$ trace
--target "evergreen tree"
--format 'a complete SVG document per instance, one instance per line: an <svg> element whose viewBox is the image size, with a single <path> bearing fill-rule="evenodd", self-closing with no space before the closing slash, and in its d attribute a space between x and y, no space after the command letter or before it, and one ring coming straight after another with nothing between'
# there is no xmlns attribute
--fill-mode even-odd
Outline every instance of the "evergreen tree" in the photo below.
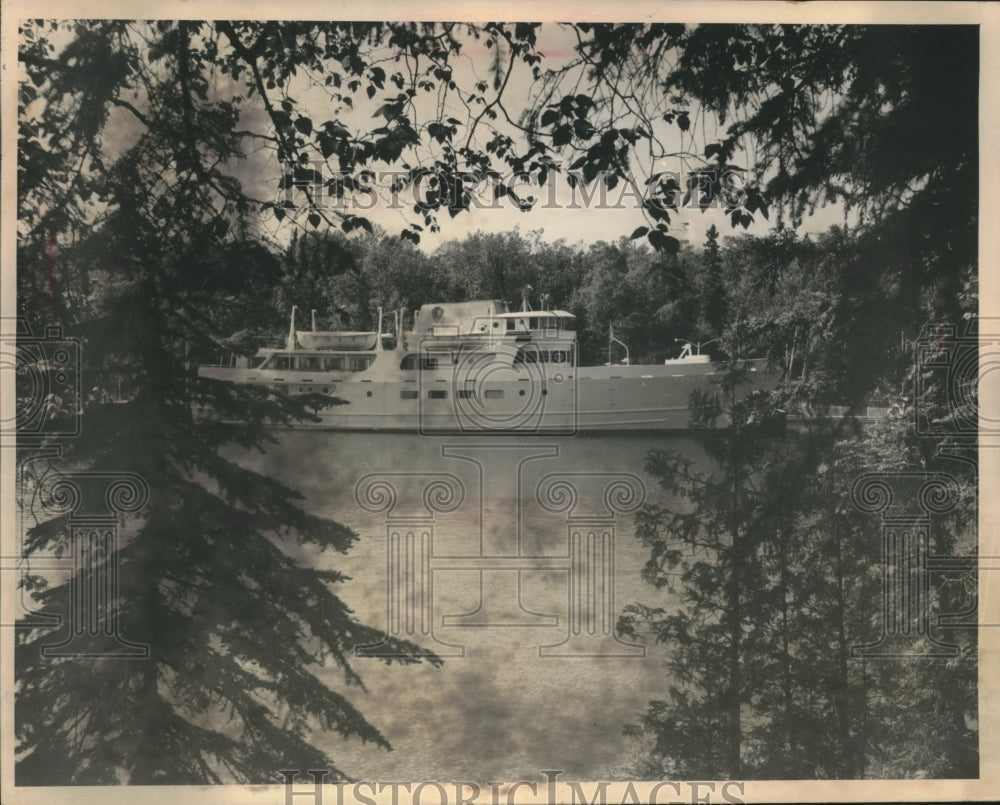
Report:
<svg viewBox="0 0 1000 805"><path fill-rule="evenodd" d="M67 442L59 468L136 474L149 486L149 500L116 554L97 558L105 575L117 566L117 589L88 617L117 625L123 638L149 647L148 659L45 658L41 649L60 640L51 629L19 628L16 657L17 784L269 782L278 779L281 767L326 768L341 779L348 771L310 742L315 730L329 730L386 749L386 739L351 703L345 688L362 686L349 661L356 645L378 642L382 633L359 622L334 591L344 578L324 556L347 552L358 536L346 527L304 512L297 492L222 457L226 444L263 450L269 439L263 422L288 423L310 418L321 401L197 379L191 366L214 359L234 323L251 321L268 289L281 281L276 260L259 247L242 191L217 165L239 152L231 129L210 123L225 112L206 101L188 23L156 26L164 69L153 85L143 136L117 153L106 150L99 137L111 103L121 99L122 84L139 71L139 54L127 47L128 22L79 22L56 70L25 85L25 104L41 86L42 116L21 110L22 180L19 185L21 307L34 327L45 323L45 296L37 291L50 259L52 237L77 243L57 252L67 287L86 283L86 294L61 298L57 321L82 342L82 374L91 384L126 375L131 390L121 402L109 402L99 387L84 398L81 436ZM41 608L73 619L67 586L32 577L26 580ZM41 521L26 537L29 555L66 542L67 514ZM321 664L341 669L341 685L330 688L315 675ZM24 33L26 43L42 40L43 27L31 22ZM82 568L73 581L92 584L94 571ZM83 175L70 169L82 159L91 167ZM43 155L31 149L41 141L50 145ZM216 415L198 418L193 411L208 408Z"/></svg>
<svg viewBox="0 0 1000 805"><path fill-rule="evenodd" d="M701 293L701 318L710 333L719 336L728 319L727 310L727 293L724 279L722 275L722 262L719 244L719 233L714 224L708 229L702 260L703 275Z"/></svg>
<svg viewBox="0 0 1000 805"><path fill-rule="evenodd" d="M742 366L733 362L720 383L717 396L692 395L692 424L700 428L698 441L719 471L708 475L693 470L692 461L675 451L654 450L648 454L645 466L665 490L689 502L683 511L650 504L637 515L636 536L651 552L642 574L656 588L680 586L681 607L675 611L641 605L626 606L618 628L637 636L641 625L658 641L670 644L668 699L652 701L637 731L651 734L660 767L672 775L695 778L709 776L739 779L748 776L746 709L751 700L754 680L765 676L773 670L760 660L757 640L766 614L761 604L768 585L761 556L766 546L768 499L757 490L758 479L773 451L773 436L759 415L763 409L756 397L744 398L748 379ZM720 415L727 419L727 428L713 427Z"/></svg>
<svg viewBox="0 0 1000 805"><path fill-rule="evenodd" d="M921 459L918 441L909 433L912 411L858 434L831 422L809 433L778 439L764 427L737 418L732 429L705 432L701 439L712 468L699 473L680 453L656 450L647 455L646 468L682 504L646 506L637 516L637 536L651 551L643 576L653 587L671 590L671 607L635 603L625 607L618 626L626 633L667 643L665 696L651 701L639 722L626 731L644 741L649 751L634 773L707 778L736 775L757 778L975 777L978 768L975 630L934 628L938 638L959 646L954 659L895 656L861 659L851 649L877 639L883 627L879 524L851 503L851 484L865 472L947 472L959 479L960 503L953 514L936 523L932 554L968 554L975 540L975 475L956 461ZM927 614L931 624L939 611L958 612L969 606L960 571L933 575L934 606Z"/></svg>

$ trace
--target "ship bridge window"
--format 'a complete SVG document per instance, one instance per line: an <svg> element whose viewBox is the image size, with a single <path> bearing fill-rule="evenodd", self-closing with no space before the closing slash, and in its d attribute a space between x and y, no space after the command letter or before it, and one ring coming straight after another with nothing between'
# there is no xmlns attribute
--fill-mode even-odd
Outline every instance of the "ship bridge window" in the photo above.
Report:
<svg viewBox="0 0 1000 805"><path fill-rule="evenodd" d="M570 363L570 352L567 350L553 350L551 353L551 363Z"/></svg>
<svg viewBox="0 0 1000 805"><path fill-rule="evenodd" d="M288 356L278 356L274 358L274 362L272 368L280 371L289 369L290 360Z"/></svg>
<svg viewBox="0 0 1000 805"><path fill-rule="evenodd" d="M529 328L533 330L539 327L538 321L538 317L530 317L529 322Z"/></svg>
<svg viewBox="0 0 1000 805"><path fill-rule="evenodd" d="M566 331L575 331L575 317L567 317L562 319L561 328Z"/></svg>

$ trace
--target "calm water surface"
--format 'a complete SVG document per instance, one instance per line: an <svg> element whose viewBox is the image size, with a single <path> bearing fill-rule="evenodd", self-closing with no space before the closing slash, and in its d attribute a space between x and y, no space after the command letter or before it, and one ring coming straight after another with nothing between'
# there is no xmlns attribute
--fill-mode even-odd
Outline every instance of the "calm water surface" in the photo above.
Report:
<svg viewBox="0 0 1000 805"><path fill-rule="evenodd" d="M361 537L347 556L303 554L303 560L340 570L353 578L337 591L363 622L384 629L396 626L399 635L443 655L444 665L389 665L372 656L352 660L367 689L348 688L337 669L325 670L324 681L347 696L392 744L392 752L322 733L313 737L345 772L360 780L540 780L540 769L562 769L565 779L626 779L637 748L621 729L639 717L650 699L665 696L664 648L653 644L636 646L601 635L602 617L614 620L625 603L671 605L670 593L655 591L639 578L647 553L634 537L634 511L641 501L678 505L642 471L643 457L651 447L677 449L704 469L708 465L698 445L684 436L630 435L555 438L280 432L265 454L229 451L229 456L302 492L304 509L350 526ZM570 540L575 533L596 551L572 554ZM574 621L590 599L600 618ZM388 535L426 534L422 555L418 543ZM397 561L390 561L390 545L402 546ZM420 632L423 612L432 633ZM569 639L575 622L580 633Z"/></svg>

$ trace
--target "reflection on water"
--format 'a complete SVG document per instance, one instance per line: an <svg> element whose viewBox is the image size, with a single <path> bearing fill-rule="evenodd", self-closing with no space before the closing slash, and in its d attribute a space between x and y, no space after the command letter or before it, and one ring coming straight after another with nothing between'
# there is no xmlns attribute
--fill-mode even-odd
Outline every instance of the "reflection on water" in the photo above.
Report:
<svg viewBox="0 0 1000 805"><path fill-rule="evenodd" d="M633 513L643 500L667 504L671 499L642 470L644 454L653 447L678 449L702 467L706 459L698 446L687 437L643 434L568 438L280 432L265 454L230 451L229 456L302 492L307 511L348 525L362 537L348 556L319 557L352 578L337 591L362 621L431 649L446 659L443 667L387 665L377 659L384 647L362 647L353 662L368 691L348 690L350 698L393 745L392 753L322 734L313 737L349 775L366 780L489 780L538 779L542 769L562 769L566 779L626 778L635 748L622 735L622 726L636 719L650 699L664 694L663 647L633 645L614 636L612 626L622 605L636 601L668 605L669 593L654 591L639 578L647 554L634 538ZM343 676L331 669L327 683L342 690Z"/></svg>

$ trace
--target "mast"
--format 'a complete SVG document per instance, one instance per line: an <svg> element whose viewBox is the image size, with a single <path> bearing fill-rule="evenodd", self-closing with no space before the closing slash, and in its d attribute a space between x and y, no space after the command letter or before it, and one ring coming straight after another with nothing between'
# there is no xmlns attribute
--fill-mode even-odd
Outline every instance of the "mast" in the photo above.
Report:
<svg viewBox="0 0 1000 805"><path fill-rule="evenodd" d="M382 351L382 337L383 315L383 309L380 305L378 308L378 323L375 349L377 353Z"/></svg>
<svg viewBox="0 0 1000 805"><path fill-rule="evenodd" d="M295 347L295 314L298 307L293 305L291 311L291 317L289 331L286 343L286 349L291 352Z"/></svg>
<svg viewBox="0 0 1000 805"><path fill-rule="evenodd" d="M316 332L316 310L312 308L311 313L311 328L313 332Z"/></svg>

